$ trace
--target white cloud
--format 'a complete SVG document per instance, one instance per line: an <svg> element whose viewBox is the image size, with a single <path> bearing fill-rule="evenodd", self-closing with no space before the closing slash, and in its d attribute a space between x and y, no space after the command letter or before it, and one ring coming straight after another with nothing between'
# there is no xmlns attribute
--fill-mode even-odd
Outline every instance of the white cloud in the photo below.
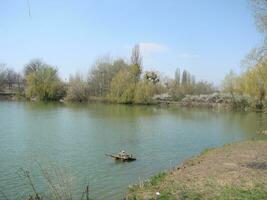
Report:
<svg viewBox="0 0 267 200"><path fill-rule="evenodd" d="M142 53L142 54L147 55L149 55L157 53L164 53L168 51L169 49L169 48L163 45L156 43L149 43L141 42L140 44L139 42L140 49Z"/></svg>
<svg viewBox="0 0 267 200"><path fill-rule="evenodd" d="M197 54L196 54L180 53L182 54L178 54L179 59L180 58L187 59L193 59L198 58L201 56Z"/></svg>

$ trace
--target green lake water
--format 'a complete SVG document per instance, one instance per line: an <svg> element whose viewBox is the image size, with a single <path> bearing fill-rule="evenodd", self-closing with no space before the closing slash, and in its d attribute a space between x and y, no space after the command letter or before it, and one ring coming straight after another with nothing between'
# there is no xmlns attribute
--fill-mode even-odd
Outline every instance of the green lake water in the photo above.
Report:
<svg viewBox="0 0 267 200"><path fill-rule="evenodd" d="M267 128L267 119L266 114L258 113L234 112L221 112L204 109L190 109L174 107L142 106L111 105L101 104L74 105L13 102L0 101L0 189L11 199L24 199L31 191L22 177L18 174L20 167L31 171L34 183L39 191L43 192L47 191L44 181L39 177L41 173L37 163L41 163L43 168L50 169L56 166L62 169L72 181L73 193L74 198L80 199L83 188L89 183L90 189L90 195L92 199L121 199L127 190L128 185L144 180L156 173L170 168L193 156L198 154L206 148L220 146L227 143L260 137L256 132ZM125 150L137 156L137 161L129 163L116 163L111 159L105 156L106 153L115 153L121 150Z"/></svg>

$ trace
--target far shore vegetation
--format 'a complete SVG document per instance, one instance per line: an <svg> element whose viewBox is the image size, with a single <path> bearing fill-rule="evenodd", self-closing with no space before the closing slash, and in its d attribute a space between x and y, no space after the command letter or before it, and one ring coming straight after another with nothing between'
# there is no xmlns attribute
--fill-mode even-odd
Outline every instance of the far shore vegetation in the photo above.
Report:
<svg viewBox="0 0 267 200"><path fill-rule="evenodd" d="M69 77L68 81L63 81L59 78L57 68L44 62L40 59L34 59L25 65L23 74L21 74L8 67L4 64L0 64L0 92L3 94L8 93L15 94L26 99L34 101L56 101L81 102L86 102L90 100L104 101L127 104L152 104L160 100L180 100L187 95L202 94L210 94L216 91L214 86L210 83L203 81L196 82L195 77L185 70L181 72L179 68L176 69L174 79L162 76L159 72L153 71L143 71L142 62L142 56L138 44L132 49L132 55L129 62L121 58L113 59L107 56L101 57L95 62L86 76L78 73Z"/></svg>
<svg viewBox="0 0 267 200"><path fill-rule="evenodd" d="M118 103L125 104L148 104L178 102L182 102L182 105L197 105L230 104L237 107L251 107L259 109L263 109L266 101L267 85L267 67L266 46L266 39L262 46L252 50L244 60L243 65L244 69L241 74L236 74L232 71L227 74L220 88L216 88L213 84L206 81L196 81L196 77L186 70L175 69L174 78L162 76L158 71L143 71L142 62L142 57L138 43L133 49L130 63L120 58L116 59L112 59L108 56L99 58L93 65L88 75L76 74L69 77L68 81L62 81L59 76L57 68L38 59L34 59L25 65L23 74L16 72L11 68L4 64L0 64L0 92L1 96L10 94L14 95L18 98L34 101L51 101L80 102L97 101Z"/></svg>

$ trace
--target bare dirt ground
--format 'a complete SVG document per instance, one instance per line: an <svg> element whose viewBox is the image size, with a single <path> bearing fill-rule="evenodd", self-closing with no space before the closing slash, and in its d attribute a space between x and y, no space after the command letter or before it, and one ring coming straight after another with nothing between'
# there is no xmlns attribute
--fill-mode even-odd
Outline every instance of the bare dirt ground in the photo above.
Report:
<svg viewBox="0 0 267 200"><path fill-rule="evenodd" d="M258 141L250 141L226 145L223 147L204 151L201 155L185 162L171 171L166 173L162 173L155 176L148 182L136 185L130 188L126 199L253 199L258 200L263 199L267 199L267 140L262 140Z"/></svg>

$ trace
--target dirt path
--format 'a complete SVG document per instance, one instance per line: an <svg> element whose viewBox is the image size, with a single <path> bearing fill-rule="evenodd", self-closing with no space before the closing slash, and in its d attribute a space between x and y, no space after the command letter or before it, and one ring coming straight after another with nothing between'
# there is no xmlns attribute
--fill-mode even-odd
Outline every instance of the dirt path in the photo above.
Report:
<svg viewBox="0 0 267 200"><path fill-rule="evenodd" d="M204 151L201 155L193 159L186 161L181 165L177 167L171 172L159 174L151 178L150 182L142 183L129 189L127 199L258 199L256 200L267 199L267 140L260 141L251 141L227 145L223 147Z"/></svg>

